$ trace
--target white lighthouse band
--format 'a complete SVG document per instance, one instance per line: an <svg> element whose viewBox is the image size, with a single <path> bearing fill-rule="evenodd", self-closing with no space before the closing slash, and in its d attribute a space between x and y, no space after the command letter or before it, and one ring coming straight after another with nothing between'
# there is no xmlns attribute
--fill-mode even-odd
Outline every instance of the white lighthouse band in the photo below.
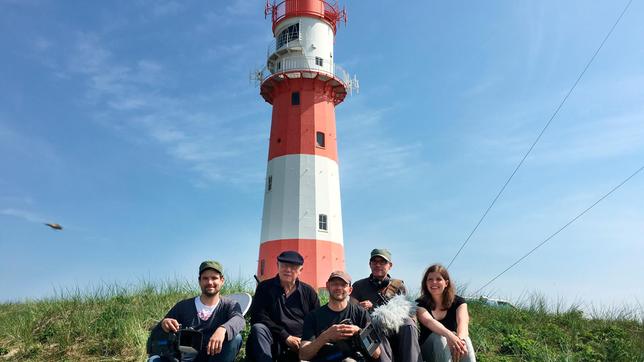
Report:
<svg viewBox="0 0 644 362"><path fill-rule="evenodd" d="M263 213L261 239L262 243L273 240L290 239L311 239L328 241L343 245L339 174L338 165L334 160L323 156L304 154L294 154L277 157L269 161L267 171L267 179Z"/></svg>

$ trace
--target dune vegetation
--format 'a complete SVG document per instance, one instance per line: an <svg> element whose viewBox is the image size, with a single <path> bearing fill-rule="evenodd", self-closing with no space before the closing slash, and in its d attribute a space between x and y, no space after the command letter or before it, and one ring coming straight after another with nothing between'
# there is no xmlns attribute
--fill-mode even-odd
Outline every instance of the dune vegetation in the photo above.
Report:
<svg viewBox="0 0 644 362"><path fill-rule="evenodd" d="M142 282L135 286L127 287L106 284L89 291L66 291L53 298L0 304L0 360L23 361L143 361L146 357L146 341L150 330L177 301L199 294L194 282L172 282L158 283ZM577 308L550 308L542 297L535 297L517 307L496 307L472 300L468 302L471 316L470 331L479 361L644 361L644 326L639 314L631 314L626 311L598 316L587 316ZM227 282L222 293L253 292L254 282L247 281ZM244 361L243 349L239 360Z"/></svg>

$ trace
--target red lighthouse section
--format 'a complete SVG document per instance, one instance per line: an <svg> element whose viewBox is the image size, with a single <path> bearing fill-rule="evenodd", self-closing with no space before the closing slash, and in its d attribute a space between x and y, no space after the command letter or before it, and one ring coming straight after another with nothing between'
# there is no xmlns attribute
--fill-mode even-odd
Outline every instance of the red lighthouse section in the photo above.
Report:
<svg viewBox="0 0 644 362"><path fill-rule="evenodd" d="M274 89L273 110L268 160L289 154L302 154L317 155L329 158L337 162L338 158L337 151L337 142L335 120L335 107L333 93L333 89L324 82L316 79L290 79L282 82Z"/></svg>
<svg viewBox="0 0 644 362"><path fill-rule="evenodd" d="M273 27L272 27L274 34L277 27L282 20L291 17L299 17L303 16L316 18L324 21L332 28L334 35L337 28L337 23L341 21L346 21L346 12L344 9L340 10L336 4L325 0L285 0L271 3L267 0L265 11L265 15L272 14Z"/></svg>

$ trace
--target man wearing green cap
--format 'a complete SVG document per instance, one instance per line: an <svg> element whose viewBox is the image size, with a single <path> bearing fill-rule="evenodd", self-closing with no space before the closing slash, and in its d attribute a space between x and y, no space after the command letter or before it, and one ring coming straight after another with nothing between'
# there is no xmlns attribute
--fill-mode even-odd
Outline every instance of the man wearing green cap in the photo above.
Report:
<svg viewBox="0 0 644 362"><path fill-rule="evenodd" d="M370 312L377 308L386 304L394 297L398 295L406 295L407 291L403 281L399 279L390 278L389 271L393 266L391 253L388 249L372 249L370 256L369 265L372 274L368 277L355 282L351 296L352 301L359 304ZM414 320L410 317L404 319L404 323L395 334L386 337L381 346L385 352L394 356L393 361L398 362L419 362L420 348L418 340L418 329Z"/></svg>
<svg viewBox="0 0 644 362"><path fill-rule="evenodd" d="M179 329L190 327L203 333L203 341L200 351L196 354L182 353L181 361L233 362L240 349L242 341L240 333L245 328L245 321L238 303L225 297L220 296L220 292L225 280L222 265L216 261L209 260L202 262L199 268L199 284L202 295L181 301L172 308L161 322L162 329L167 333L176 333Z"/></svg>

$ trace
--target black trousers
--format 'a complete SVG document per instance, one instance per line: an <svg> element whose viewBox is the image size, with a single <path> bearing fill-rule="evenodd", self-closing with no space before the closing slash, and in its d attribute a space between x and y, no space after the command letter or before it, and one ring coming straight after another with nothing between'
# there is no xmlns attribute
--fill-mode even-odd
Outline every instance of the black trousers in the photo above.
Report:
<svg viewBox="0 0 644 362"><path fill-rule="evenodd" d="M299 358L296 352L290 350L286 345L282 343L274 337L267 326L261 323L252 324L246 347L246 355L248 360L255 362L271 362L278 361L283 362L300 362Z"/></svg>

